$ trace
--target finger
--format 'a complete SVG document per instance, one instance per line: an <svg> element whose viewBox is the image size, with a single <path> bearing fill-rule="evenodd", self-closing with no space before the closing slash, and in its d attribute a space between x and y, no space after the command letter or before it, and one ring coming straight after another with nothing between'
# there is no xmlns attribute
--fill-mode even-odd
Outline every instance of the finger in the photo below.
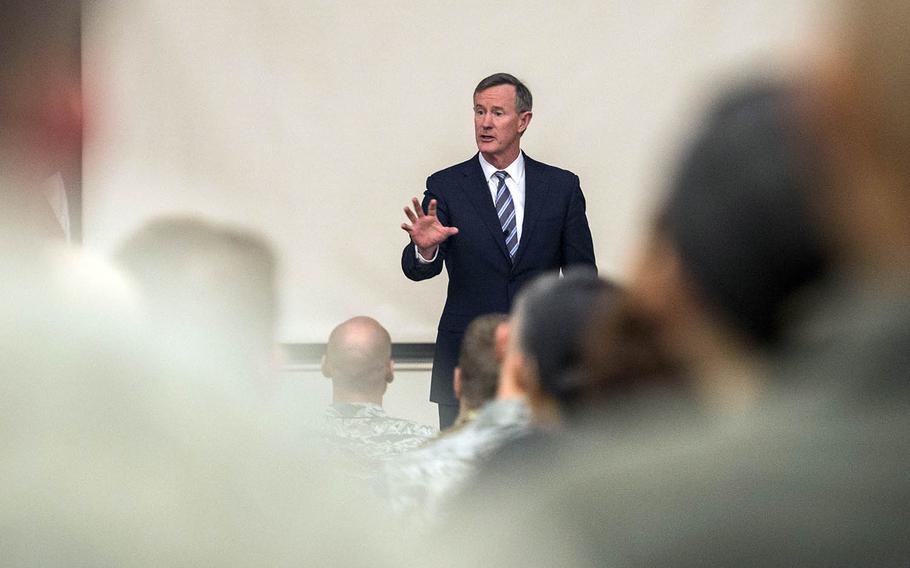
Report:
<svg viewBox="0 0 910 568"><path fill-rule="evenodd" d="M417 198L413 196L412 201L413 206L418 218L423 217L424 213L422 208Z"/></svg>
<svg viewBox="0 0 910 568"><path fill-rule="evenodd" d="M411 233L413 229L412 226L406 223L402 223L400 227L405 231L409 233L410 234Z"/></svg>
<svg viewBox="0 0 910 568"><path fill-rule="evenodd" d="M437 202L435 199L431 199L429 203L428 208L427 215L433 217L437 216Z"/></svg>
<svg viewBox="0 0 910 568"><path fill-rule="evenodd" d="M448 236L452 236L458 234L459 230L458 228L454 227L449 227L445 229L448 235Z"/></svg>
<svg viewBox="0 0 910 568"><path fill-rule="evenodd" d="M404 211L405 213L411 223L416 223L417 221L417 217L413 211L409 208L405 206Z"/></svg>

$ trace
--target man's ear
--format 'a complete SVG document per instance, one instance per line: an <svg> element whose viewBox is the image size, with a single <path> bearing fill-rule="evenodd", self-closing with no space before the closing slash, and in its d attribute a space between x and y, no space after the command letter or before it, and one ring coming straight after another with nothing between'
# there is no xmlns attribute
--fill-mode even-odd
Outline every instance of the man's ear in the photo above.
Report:
<svg viewBox="0 0 910 568"><path fill-rule="evenodd" d="M533 115L531 111L528 111L520 114L518 129L520 134L523 134L527 129L531 121Z"/></svg>
<svg viewBox="0 0 910 568"><path fill-rule="evenodd" d="M321 359L321 371L323 376L327 378L332 378L333 372L329 363L327 356L323 355Z"/></svg>
<svg viewBox="0 0 910 568"><path fill-rule="evenodd" d="M391 384L393 382L394 378L394 361L390 360L388 368L388 373L386 378L386 382L387 384Z"/></svg>
<svg viewBox="0 0 910 568"><path fill-rule="evenodd" d="M460 367L455 366L454 370L453 383L453 388L456 400L461 400L462 383L461 376L461 372Z"/></svg>

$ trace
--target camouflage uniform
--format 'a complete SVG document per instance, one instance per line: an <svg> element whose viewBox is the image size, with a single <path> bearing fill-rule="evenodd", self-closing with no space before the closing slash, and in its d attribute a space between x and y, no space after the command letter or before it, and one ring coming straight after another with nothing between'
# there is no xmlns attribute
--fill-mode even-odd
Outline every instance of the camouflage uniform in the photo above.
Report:
<svg viewBox="0 0 910 568"><path fill-rule="evenodd" d="M370 403L332 404L326 411L323 430L326 440L342 461L357 467L363 467L367 477L377 462L412 450L421 446L436 433L435 429L408 420L389 417L380 406Z"/></svg>
<svg viewBox="0 0 910 568"><path fill-rule="evenodd" d="M437 439L420 449L386 463L384 478L380 481L396 513L416 515L415 521L421 524L435 520L449 498L458 492L465 482L474 474L479 463L504 444L530 431L530 410L523 400L495 400L482 407L474 420L453 431L447 431Z"/></svg>

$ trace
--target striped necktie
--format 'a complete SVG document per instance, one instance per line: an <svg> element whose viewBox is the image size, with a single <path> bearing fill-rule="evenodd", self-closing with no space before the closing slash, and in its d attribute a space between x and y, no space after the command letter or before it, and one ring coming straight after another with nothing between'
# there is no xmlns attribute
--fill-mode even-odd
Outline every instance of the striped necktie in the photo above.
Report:
<svg viewBox="0 0 910 568"><path fill-rule="evenodd" d="M518 247L518 237L515 207L510 193L505 181L508 176L507 172L503 171L498 171L493 174L498 180L498 184L495 203L496 208L505 240L506 245L510 258L514 258Z"/></svg>

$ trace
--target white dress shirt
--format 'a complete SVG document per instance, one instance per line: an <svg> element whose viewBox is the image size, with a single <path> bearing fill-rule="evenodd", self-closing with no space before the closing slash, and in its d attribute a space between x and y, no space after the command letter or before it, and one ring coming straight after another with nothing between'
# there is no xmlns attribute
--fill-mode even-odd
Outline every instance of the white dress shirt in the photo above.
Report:
<svg viewBox="0 0 910 568"><path fill-rule="evenodd" d="M515 211L518 242L521 242L525 200L525 163L523 152L520 152L517 158L503 170L508 174L505 181L507 187L511 195ZM489 187L491 198L491 204L495 209L495 202L498 189L499 181L495 174L499 170L485 159L482 153L478 153L478 158ZM418 261L424 263L431 263L435 261L438 254L438 247L432 259L424 259L420 254L415 244L415 253Z"/></svg>

